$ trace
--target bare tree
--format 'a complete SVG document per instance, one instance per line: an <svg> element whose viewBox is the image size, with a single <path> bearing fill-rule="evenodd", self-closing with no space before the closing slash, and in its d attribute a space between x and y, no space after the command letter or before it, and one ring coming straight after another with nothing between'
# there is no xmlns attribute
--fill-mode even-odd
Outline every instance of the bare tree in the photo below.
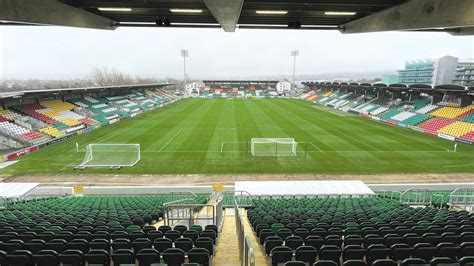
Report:
<svg viewBox="0 0 474 266"><path fill-rule="evenodd" d="M130 75L122 73L112 68L112 69L106 68L108 67L104 67L102 68L94 68L90 75L92 80L95 84L97 86L103 86L124 85L128 85L135 84L135 81Z"/></svg>

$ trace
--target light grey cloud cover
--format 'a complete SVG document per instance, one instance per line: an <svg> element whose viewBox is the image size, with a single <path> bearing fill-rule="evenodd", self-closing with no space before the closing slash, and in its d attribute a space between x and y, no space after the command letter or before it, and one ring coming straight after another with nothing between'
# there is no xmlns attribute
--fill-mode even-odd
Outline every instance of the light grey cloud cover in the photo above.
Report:
<svg viewBox="0 0 474 266"><path fill-rule="evenodd" d="M391 71L402 68L406 60L433 58L449 55L465 58L474 58L474 37L455 37L445 33L420 33L396 32L344 35L336 31L252 30L239 30L234 33L226 33L219 29L136 28L120 28L115 31L111 31L58 27L49 27L5 26L0 28L0 71L3 78L18 78L22 79L35 78L46 79L85 78L94 67L112 67L120 71L134 75L159 78L168 77L183 78L183 68L179 50L183 48L190 50L190 57L187 64L188 74L191 78L234 77L269 75L290 75L292 71L292 60L289 50L300 49L300 55L297 60L297 73L302 74L385 71Z"/></svg>

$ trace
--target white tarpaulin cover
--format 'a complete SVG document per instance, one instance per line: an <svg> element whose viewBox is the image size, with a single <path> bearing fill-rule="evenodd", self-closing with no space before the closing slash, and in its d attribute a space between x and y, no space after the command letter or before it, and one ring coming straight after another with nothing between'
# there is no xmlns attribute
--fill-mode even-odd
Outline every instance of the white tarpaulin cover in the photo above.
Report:
<svg viewBox="0 0 474 266"><path fill-rule="evenodd" d="M4 198L12 198L16 197L21 196L29 192L39 185L39 183L0 183L0 196Z"/></svg>
<svg viewBox="0 0 474 266"><path fill-rule="evenodd" d="M235 182L235 191L246 191L250 194L255 195L373 195L374 193L368 186L361 181L357 180L351 180L347 181L241 181Z"/></svg>

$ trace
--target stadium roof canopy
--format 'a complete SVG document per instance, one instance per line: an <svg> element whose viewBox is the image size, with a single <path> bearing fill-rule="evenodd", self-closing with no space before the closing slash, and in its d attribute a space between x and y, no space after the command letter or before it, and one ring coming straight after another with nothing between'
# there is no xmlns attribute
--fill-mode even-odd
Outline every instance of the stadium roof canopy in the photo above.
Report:
<svg viewBox="0 0 474 266"><path fill-rule="evenodd" d="M14 198L22 196L28 193L38 186L40 184L38 183L17 183L14 182L10 183L0 183L0 197L5 199L10 198Z"/></svg>
<svg viewBox="0 0 474 266"><path fill-rule="evenodd" d="M160 87L173 85L175 84L141 84L137 85L130 85L108 86L91 87L73 88L52 89L38 90L28 90L20 91L4 92L0 92L0 99L5 98L20 98L26 95L54 94L57 93L81 92L92 91L107 91L118 90L141 89L155 88Z"/></svg>
<svg viewBox="0 0 474 266"><path fill-rule="evenodd" d="M279 82L278 80L203 80L203 83L208 84L218 84L216 85L223 84L275 84Z"/></svg>
<svg viewBox="0 0 474 266"><path fill-rule="evenodd" d="M120 26L139 27L220 27L227 32L233 32L236 28L277 29L328 29L339 30L344 33L374 32L400 30L444 31L457 35L474 35L474 1L470 0L278 0L34 0L0 0L0 21L7 25L29 24L70 26L103 29L114 29Z"/></svg>
<svg viewBox="0 0 474 266"><path fill-rule="evenodd" d="M435 92L441 92L446 93L446 92L464 95L464 94L473 95L474 87L468 87L450 84L433 86L426 84L397 84L399 83L392 84L376 83L372 84L366 83L351 83L349 86L344 83L315 82L311 81L306 81L301 84L308 86L319 86L328 88L329 87L337 88L340 87L348 87L360 89L375 89L393 91L417 91L426 92L430 91Z"/></svg>

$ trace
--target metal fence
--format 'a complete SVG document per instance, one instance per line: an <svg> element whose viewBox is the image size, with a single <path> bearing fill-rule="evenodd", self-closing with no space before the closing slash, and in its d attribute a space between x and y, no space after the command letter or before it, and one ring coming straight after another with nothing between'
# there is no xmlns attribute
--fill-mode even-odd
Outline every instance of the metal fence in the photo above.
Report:
<svg viewBox="0 0 474 266"><path fill-rule="evenodd" d="M179 224L189 226L194 224L198 224L202 226L211 225L217 225L220 231L223 221L223 202L218 200L215 205L211 204L195 204L192 198L187 198L166 203L163 205L165 217L164 221L165 225L172 226Z"/></svg>
<svg viewBox="0 0 474 266"><path fill-rule="evenodd" d="M422 205L429 206L432 204L432 200L431 195L429 190L425 189L409 189L405 191L400 195L400 203L408 205Z"/></svg>
<svg viewBox="0 0 474 266"><path fill-rule="evenodd" d="M221 193L218 197L223 200L224 207L229 208L233 207L235 202L236 201L239 207L249 207L254 205L253 202L254 199L251 194L250 194L246 191L228 191Z"/></svg>
<svg viewBox="0 0 474 266"><path fill-rule="evenodd" d="M451 193L449 197L449 206L450 208L457 207L461 207L465 209L469 207L473 207L474 205L474 188L459 188L451 192Z"/></svg>
<svg viewBox="0 0 474 266"><path fill-rule="evenodd" d="M382 190L384 191L377 191L376 193L384 198L392 200L393 199L397 199L398 201L401 197L402 192L398 191L388 191Z"/></svg>

